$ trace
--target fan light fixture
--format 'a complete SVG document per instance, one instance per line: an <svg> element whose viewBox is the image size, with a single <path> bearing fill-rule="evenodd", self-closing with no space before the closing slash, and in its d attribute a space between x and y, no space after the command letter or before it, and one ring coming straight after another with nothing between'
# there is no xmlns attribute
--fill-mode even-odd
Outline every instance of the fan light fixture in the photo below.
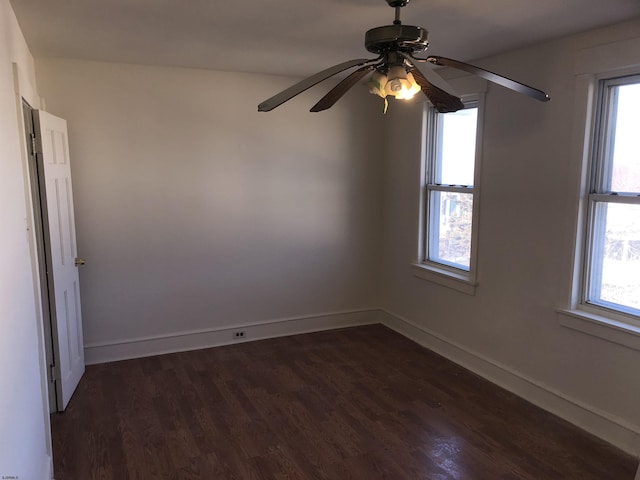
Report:
<svg viewBox="0 0 640 480"><path fill-rule="evenodd" d="M387 74L378 71L374 71L366 84L369 90L369 93L374 94L384 99L384 112L386 113L388 106L387 96L391 96L399 100L409 100L414 98L415 94L420 92L421 88L416 82L412 74L406 71L404 66L398 65L390 68Z"/></svg>
<svg viewBox="0 0 640 480"><path fill-rule="evenodd" d="M397 99L409 99L413 98L415 94L421 90L419 86L415 81L412 74L407 72L404 66L395 66L391 67L387 76L387 81L385 89L388 95L392 95Z"/></svg>
<svg viewBox="0 0 640 480"><path fill-rule="evenodd" d="M439 66L450 67L470 73L502 86L544 102L549 101L550 97L545 92L478 67L445 57L431 56L420 58L414 55L426 51L429 44L427 31L423 27L403 25L400 20L400 10L411 0L386 0L389 5L396 10L394 24L374 28L367 31L365 35L365 48L372 53L379 54L377 58L352 60L333 66L299 82L258 105L258 111L270 111L313 86L335 75L355 67L359 67L342 80L311 108L312 113L329 109L352 87L366 76L371 74L367 84L370 92L384 99L386 112L388 104L387 97L391 96L397 99L410 99L421 90L436 109L440 113L454 112L465 107L459 97L448 92L453 90L436 72L428 68L424 68L419 64L427 62Z"/></svg>

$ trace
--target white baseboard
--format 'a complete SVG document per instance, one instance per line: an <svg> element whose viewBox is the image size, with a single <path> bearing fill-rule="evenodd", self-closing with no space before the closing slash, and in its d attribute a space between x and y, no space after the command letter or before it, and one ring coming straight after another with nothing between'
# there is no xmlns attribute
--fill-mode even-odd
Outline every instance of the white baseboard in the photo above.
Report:
<svg viewBox="0 0 640 480"><path fill-rule="evenodd" d="M410 339L538 406L566 420L584 430L614 445L624 451L636 457L640 455L640 428L610 414L585 404L522 374L505 365L501 364L435 333L410 321L390 312L380 310L378 318L381 323Z"/></svg>
<svg viewBox="0 0 640 480"><path fill-rule="evenodd" d="M377 323L379 310L373 309L324 313L315 315L280 319L263 322L249 323L203 330L175 332L171 334L129 339L109 342L85 344L85 361L87 365L111 362L115 361L219 346L304 333ZM232 331L243 330L245 334L245 338L241 340L233 340Z"/></svg>

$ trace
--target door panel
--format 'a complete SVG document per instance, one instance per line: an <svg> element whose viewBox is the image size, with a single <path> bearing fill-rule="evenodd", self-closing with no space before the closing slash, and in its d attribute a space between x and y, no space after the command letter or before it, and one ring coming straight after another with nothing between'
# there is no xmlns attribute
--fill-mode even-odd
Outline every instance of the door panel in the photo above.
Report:
<svg viewBox="0 0 640 480"><path fill-rule="evenodd" d="M35 111L38 173L41 191L47 261L47 270L54 350L57 404L58 410L63 411L66 407L85 370L78 267L75 262L77 254L72 187L66 121L42 111Z"/></svg>

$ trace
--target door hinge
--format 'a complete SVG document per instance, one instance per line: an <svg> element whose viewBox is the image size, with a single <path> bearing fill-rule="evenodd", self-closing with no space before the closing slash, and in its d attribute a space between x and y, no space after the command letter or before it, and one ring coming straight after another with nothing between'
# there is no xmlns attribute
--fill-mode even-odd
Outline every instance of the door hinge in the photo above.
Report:
<svg viewBox="0 0 640 480"><path fill-rule="evenodd" d="M37 149L36 146L36 138L35 134L31 133L30 135L31 141L31 154L32 156L36 156Z"/></svg>
<svg viewBox="0 0 640 480"><path fill-rule="evenodd" d="M50 382L54 382L57 380L56 375L55 365L51 363L50 368Z"/></svg>

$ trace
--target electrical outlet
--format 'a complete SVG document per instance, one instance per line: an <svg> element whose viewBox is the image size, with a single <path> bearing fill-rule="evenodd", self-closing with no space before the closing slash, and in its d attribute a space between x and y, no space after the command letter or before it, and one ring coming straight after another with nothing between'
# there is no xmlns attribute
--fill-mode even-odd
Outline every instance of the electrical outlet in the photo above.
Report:
<svg viewBox="0 0 640 480"><path fill-rule="evenodd" d="M246 334L244 330L236 330L238 331L233 331L233 339L236 340L246 339Z"/></svg>

